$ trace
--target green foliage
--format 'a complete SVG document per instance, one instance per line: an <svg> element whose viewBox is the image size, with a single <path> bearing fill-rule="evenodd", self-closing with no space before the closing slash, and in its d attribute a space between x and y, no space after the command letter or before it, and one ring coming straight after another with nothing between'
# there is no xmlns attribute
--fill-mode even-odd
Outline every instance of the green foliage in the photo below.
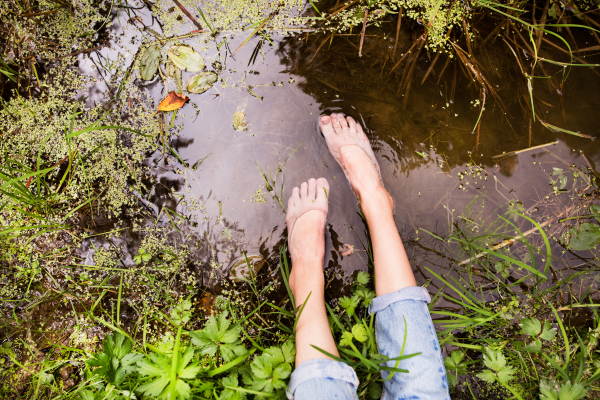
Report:
<svg viewBox="0 0 600 400"><path fill-rule="evenodd" d="M512 379L516 369L507 365L505 357L500 350L495 350L490 348L486 348L486 352L483 357L484 364L489 369L477 374L478 377L489 383L494 383L496 380L503 384L507 384Z"/></svg>
<svg viewBox="0 0 600 400"><path fill-rule="evenodd" d="M220 355L227 363L237 357L246 355L247 351L239 339L241 329L238 325L231 326L231 320L227 318L228 312L224 312L217 317L211 316L203 330L191 333L191 339L193 344L201 348L201 353L204 355L214 356L218 351Z"/></svg>
<svg viewBox="0 0 600 400"><path fill-rule="evenodd" d="M86 361L87 365L93 368L93 374L102 377L106 382L118 387L122 385L126 377L136 370L135 364L144 356L140 354L131 353L133 343L129 338L118 332L106 337L103 342L103 352L93 354L91 358Z"/></svg>
<svg viewBox="0 0 600 400"><path fill-rule="evenodd" d="M463 362L465 355L465 353L459 350L453 350L451 355L444 358L444 364L447 372L447 376L449 384L453 389L457 384L459 375L463 376L467 374L467 366L465 362Z"/></svg>

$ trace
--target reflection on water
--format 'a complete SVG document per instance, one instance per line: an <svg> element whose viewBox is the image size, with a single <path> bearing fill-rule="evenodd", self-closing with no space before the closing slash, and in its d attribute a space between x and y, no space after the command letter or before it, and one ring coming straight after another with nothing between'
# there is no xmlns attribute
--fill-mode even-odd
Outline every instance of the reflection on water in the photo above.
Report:
<svg viewBox="0 0 600 400"><path fill-rule="evenodd" d="M357 57L356 36L336 36L317 52L325 37L273 38L275 45L263 44L260 56L248 65L259 38L252 39L233 57L225 57L226 47L215 47L224 37L191 39L186 43L200 50L199 39L211 44L204 54L209 66L214 59L224 63L220 77L227 85L216 85L203 95L190 94L191 102L178 113L174 124L180 132L170 144L189 166L206 157L196 170L187 169L174 157L156 151L148 160L156 183L147 199L159 210L165 206L187 218L178 240L194 247L192 254L203 283L212 285L243 251L270 259L277 257L286 237L285 217L280 205L269 197L257 165L272 172L298 146L284 168L283 197L286 201L293 187L312 177L327 177L331 187L325 262L328 279L345 277L366 265L368 256L363 252L364 226L359 216L357 202L342 171L328 151L317 125L319 115L339 111L353 116L364 127L377 156L386 186L396 201L396 223L409 248L416 269L428 261L421 244L414 241L416 226L445 232L475 196L485 196L488 205L484 212L492 213L510 201L520 201L526 209L552 193L548 170L600 163L599 143L546 129L537 121L530 126L531 111L524 106L523 78L514 71L516 64L504 62L510 51L495 44L481 65L505 103L501 104L488 96L479 134L472 132L479 116L479 90L468 78L456 60L446 64L442 55L425 82L421 83L435 56L424 51L419 55L408 99L396 94L402 67L389 76L388 55L394 46L381 29L366 37L362 57ZM536 82L536 113L550 123L598 137L597 118L594 112L600 99L599 81L590 69L572 70L560 100L547 84ZM119 51L135 54L139 33L127 29ZM171 89L156 82L144 85L156 105ZM492 156L555 141L559 144L501 159ZM236 132L231 123L236 111L245 112L249 129ZM405 52L412 43L409 32L402 32L397 51ZM337 250L348 243L358 249L354 254L342 257ZM228 46L235 49L246 38L242 34ZM262 188L266 203L256 201L255 193ZM82 60L79 68L89 71L90 61ZM152 19L142 15L146 24L152 26ZM341 283L334 279L331 287L341 287ZM221 272L213 276L215 262ZM117 47L103 54L115 54ZM95 87L88 101L94 100ZM184 83L191 74L184 73ZM424 282L426 273L418 277Z"/></svg>

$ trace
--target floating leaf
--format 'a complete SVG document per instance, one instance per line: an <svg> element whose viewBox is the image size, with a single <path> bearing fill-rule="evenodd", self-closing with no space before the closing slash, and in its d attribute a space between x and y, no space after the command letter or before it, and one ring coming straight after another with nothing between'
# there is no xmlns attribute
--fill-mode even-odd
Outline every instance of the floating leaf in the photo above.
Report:
<svg viewBox="0 0 600 400"><path fill-rule="evenodd" d="M158 111L171 111L176 110L182 107L189 98L174 91L173 91L159 104Z"/></svg>
<svg viewBox="0 0 600 400"><path fill-rule="evenodd" d="M156 45L152 45L147 48L142 55L140 59L140 77L144 80L150 80L154 77L157 72L160 59L160 48Z"/></svg>
<svg viewBox="0 0 600 400"><path fill-rule="evenodd" d="M574 250L587 250L593 248L599 244L600 244L600 226L596 225L592 223L583 223L578 227L572 228L569 232L571 236L569 245L569 249Z"/></svg>
<svg viewBox="0 0 600 400"><path fill-rule="evenodd" d="M205 64L202 56L190 47L183 45L177 45L170 48L168 52L168 57L177 67L190 72L200 72L205 68Z"/></svg>
<svg viewBox="0 0 600 400"><path fill-rule="evenodd" d="M188 92L198 94L203 93L212 87L215 82L217 81L218 77L214 72L206 71L197 74L193 76L187 81L186 85Z"/></svg>
<svg viewBox="0 0 600 400"><path fill-rule="evenodd" d="M244 113L245 112L239 111L234 114L233 119L233 127L237 130L238 130L242 131L246 129L246 117Z"/></svg>

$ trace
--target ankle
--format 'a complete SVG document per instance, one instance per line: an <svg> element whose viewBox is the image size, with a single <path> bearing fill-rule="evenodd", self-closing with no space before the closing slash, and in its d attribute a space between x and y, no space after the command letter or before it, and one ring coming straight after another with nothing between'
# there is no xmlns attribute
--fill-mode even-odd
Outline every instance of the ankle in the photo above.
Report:
<svg viewBox="0 0 600 400"><path fill-rule="evenodd" d="M375 214L381 215L383 213L388 214L393 214L394 201L388 191L378 182L378 185L365 190L364 189L359 191L360 206L363 213L367 219L372 215Z"/></svg>

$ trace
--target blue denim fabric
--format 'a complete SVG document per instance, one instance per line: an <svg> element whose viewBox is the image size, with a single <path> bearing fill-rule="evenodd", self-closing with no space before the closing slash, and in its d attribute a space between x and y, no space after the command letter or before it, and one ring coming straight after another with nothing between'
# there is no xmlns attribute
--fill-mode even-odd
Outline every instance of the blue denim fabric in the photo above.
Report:
<svg viewBox="0 0 600 400"><path fill-rule="evenodd" d="M355 372L351 367L344 363L328 359L313 359L300 364L293 372L289 383L287 395L290 400L295 399L358 399L356 392L359 382Z"/></svg>
<svg viewBox="0 0 600 400"><path fill-rule="evenodd" d="M422 353L417 356L401 361L396 367L396 361L386 362L387 366L408 370L410 373L395 373L388 381L389 371L381 371L384 382L382 400L435 399L450 399L446 375L438 339L427 307L430 297L426 289L421 287L410 287L375 298L370 308L370 313L376 313L375 328L379 352L392 358L398 357L402 350L405 332L406 340L403 355ZM346 364L327 359L309 360L301 365L293 372L289 385L288 398L297 400L314 399L329 399L348 400L357 398L356 389L358 385L358 380L353 370Z"/></svg>

